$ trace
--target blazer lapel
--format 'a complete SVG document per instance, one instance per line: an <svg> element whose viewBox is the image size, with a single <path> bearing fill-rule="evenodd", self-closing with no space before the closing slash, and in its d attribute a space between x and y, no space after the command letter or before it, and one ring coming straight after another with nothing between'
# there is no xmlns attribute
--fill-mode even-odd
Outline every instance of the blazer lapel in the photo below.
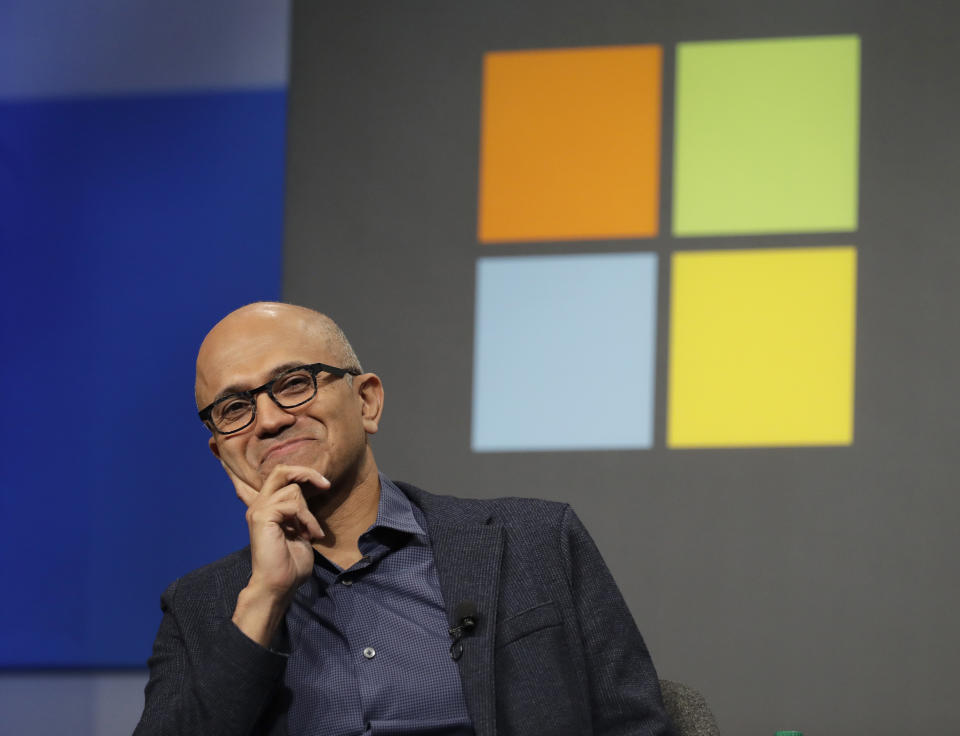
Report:
<svg viewBox="0 0 960 736"><path fill-rule="evenodd" d="M424 512L434 555L434 561L449 620L453 621L455 609L463 600L476 603L477 626L463 638L463 653L458 662L465 699L476 736L496 736L496 711L494 669L494 653L500 567L503 541L502 527L492 520L487 505L481 501L456 499L428 494L407 484L397 483Z"/></svg>
<svg viewBox="0 0 960 736"><path fill-rule="evenodd" d="M473 723L476 736L494 736L496 732L496 708L494 686L494 654L498 583L502 542L502 529L497 525L464 525L430 524L430 534L438 576L449 619L453 623L454 611L461 601L472 601L476 604L477 626L463 638L463 653L458 661L465 698Z"/></svg>

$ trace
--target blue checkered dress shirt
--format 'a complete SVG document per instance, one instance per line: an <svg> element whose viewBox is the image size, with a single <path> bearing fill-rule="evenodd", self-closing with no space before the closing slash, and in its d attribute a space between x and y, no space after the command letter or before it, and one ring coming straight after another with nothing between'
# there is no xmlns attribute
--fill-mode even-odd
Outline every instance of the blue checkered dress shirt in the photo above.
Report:
<svg viewBox="0 0 960 736"><path fill-rule="evenodd" d="M450 656L447 618L423 515L395 485L381 473L381 492L376 523L358 539L363 559L345 571L317 553L313 575L299 588L287 615L291 651L285 672L285 683L293 695L288 714L289 736L400 736L413 733L422 736L472 736L474 732L467 711L457 666Z"/></svg>

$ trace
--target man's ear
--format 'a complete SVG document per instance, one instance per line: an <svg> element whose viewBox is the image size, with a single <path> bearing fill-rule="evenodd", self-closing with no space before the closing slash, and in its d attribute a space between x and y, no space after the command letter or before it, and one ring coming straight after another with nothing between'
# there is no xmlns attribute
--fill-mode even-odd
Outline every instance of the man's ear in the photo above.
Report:
<svg viewBox="0 0 960 736"><path fill-rule="evenodd" d="M369 434L375 434L378 430L379 422L382 414L384 399L384 390L382 382L376 374L366 373L353 378L354 388L361 403L361 415L365 431Z"/></svg>
<svg viewBox="0 0 960 736"><path fill-rule="evenodd" d="M219 460L221 460L221 457L218 445L217 445L215 437L211 435L208 439L208 444L211 451L214 456Z"/></svg>

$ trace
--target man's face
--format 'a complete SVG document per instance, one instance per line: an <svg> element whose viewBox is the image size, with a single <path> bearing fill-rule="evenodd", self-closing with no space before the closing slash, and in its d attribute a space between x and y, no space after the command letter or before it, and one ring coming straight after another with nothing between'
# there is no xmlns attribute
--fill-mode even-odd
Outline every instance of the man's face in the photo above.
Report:
<svg viewBox="0 0 960 736"><path fill-rule="evenodd" d="M368 451L366 434L376 432L379 415L379 398L373 397L375 407L371 407L370 384L372 379L374 393L379 389L379 380L371 374L356 377L351 381L320 372L317 377L317 395L302 407L281 410L264 391L256 397L256 419L250 426L234 434L214 434L210 439L211 451L237 475L257 490L270 472L277 464L309 466L325 475L335 487L340 482L352 482ZM311 319L296 312L273 308L232 314L211 331L201 348L197 364L197 392L200 406L208 404L224 394L258 387L285 370L298 365L322 362L339 367L339 361L332 355L324 334Z"/></svg>

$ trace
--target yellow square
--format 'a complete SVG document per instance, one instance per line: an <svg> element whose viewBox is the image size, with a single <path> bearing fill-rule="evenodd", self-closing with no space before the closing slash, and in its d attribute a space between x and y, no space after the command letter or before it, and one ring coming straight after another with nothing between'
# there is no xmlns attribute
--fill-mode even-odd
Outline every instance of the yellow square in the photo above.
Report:
<svg viewBox="0 0 960 736"><path fill-rule="evenodd" d="M673 254L672 273L667 445L673 448L759 446L848 445L853 442L854 370L856 306L856 249L852 247L690 252Z"/></svg>
<svg viewBox="0 0 960 736"><path fill-rule="evenodd" d="M484 57L483 99L478 216L478 238L483 243L556 240L649 237L657 235L659 204L662 47L653 45L491 52Z"/></svg>

